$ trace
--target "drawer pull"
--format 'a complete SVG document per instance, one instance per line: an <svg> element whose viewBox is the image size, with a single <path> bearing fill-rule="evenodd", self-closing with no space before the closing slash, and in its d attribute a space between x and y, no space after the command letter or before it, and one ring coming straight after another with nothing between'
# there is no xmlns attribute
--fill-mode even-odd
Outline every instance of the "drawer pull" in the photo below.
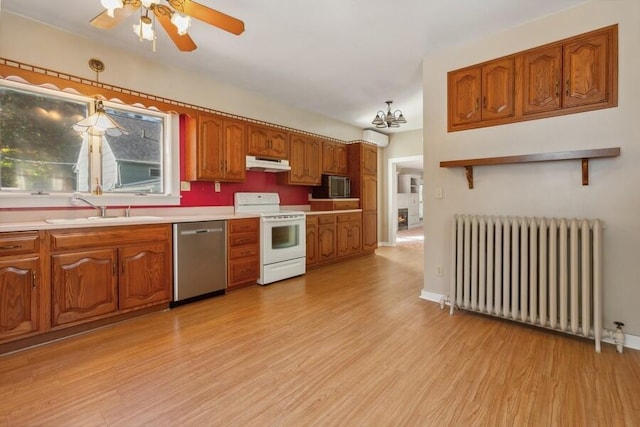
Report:
<svg viewBox="0 0 640 427"><path fill-rule="evenodd" d="M20 248L23 246L21 245L8 245L4 246L0 246L0 249L4 250L8 250Z"/></svg>

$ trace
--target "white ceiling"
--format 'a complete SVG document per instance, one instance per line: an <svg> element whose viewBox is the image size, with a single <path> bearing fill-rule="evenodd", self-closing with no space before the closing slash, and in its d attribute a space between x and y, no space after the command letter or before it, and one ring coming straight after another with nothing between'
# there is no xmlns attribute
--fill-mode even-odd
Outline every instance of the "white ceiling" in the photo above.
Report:
<svg viewBox="0 0 640 427"><path fill-rule="evenodd" d="M377 110L386 109L385 100L394 100L393 107L402 110L408 121L399 131L422 128L422 87L421 65L423 57L436 49L507 29L583 2L579 0L340 0L316 1L290 0L198 0L202 4L243 20L246 31L238 37L195 20L188 33L199 47L194 52L184 53L177 50L163 32L159 30L157 52L153 53L149 42L139 43L131 28L136 18L132 17L113 30L100 30L90 26L89 21L103 10L99 0L0 0L2 10L12 12L91 39L137 53L160 63L180 64L184 68L207 72L213 79L257 92L294 107L315 112L363 128L372 128L371 122Z"/></svg>

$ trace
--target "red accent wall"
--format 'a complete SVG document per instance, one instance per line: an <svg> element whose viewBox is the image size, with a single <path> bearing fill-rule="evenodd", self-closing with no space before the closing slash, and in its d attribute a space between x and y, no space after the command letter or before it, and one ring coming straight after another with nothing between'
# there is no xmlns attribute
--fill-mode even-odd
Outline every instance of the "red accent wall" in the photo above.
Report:
<svg viewBox="0 0 640 427"><path fill-rule="evenodd" d="M191 182L191 191L182 191L181 206L189 207L198 206L233 206L234 202L234 194L237 192L274 192L279 193L281 205L304 205L309 204L308 199L308 195L311 191L311 187L292 185L281 185L276 182L277 173L272 173L253 171L247 171L246 181L241 183L230 183L220 182L221 191L218 193L214 192L214 182Z"/></svg>
<svg viewBox="0 0 640 427"><path fill-rule="evenodd" d="M280 196L281 205L308 205L308 194L312 192L312 187L295 185L282 185L277 183L277 173L273 173L254 171L247 171L245 183L230 183L220 182L221 191L216 193L213 182L191 182L191 191L181 191L181 206L185 207L206 206L234 206L234 193L239 192L277 192ZM180 124L180 158L184 160L184 123L181 117ZM180 167L180 176L183 181L185 174L183 161Z"/></svg>

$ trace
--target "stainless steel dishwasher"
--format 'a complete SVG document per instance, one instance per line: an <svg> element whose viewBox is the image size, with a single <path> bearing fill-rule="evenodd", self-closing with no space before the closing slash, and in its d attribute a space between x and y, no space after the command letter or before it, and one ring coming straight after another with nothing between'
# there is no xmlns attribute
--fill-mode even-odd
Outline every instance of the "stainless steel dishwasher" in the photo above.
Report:
<svg viewBox="0 0 640 427"><path fill-rule="evenodd" d="M226 288L227 279L226 230L226 221L203 221L199 222L173 223L174 277L174 301L172 305L176 305L213 295L223 293Z"/></svg>

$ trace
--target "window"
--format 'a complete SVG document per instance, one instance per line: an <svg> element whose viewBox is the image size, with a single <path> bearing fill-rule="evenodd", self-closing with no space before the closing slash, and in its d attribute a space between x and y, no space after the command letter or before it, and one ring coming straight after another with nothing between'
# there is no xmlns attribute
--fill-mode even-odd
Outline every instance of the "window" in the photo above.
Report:
<svg viewBox="0 0 640 427"><path fill-rule="evenodd" d="M15 82L0 81L0 198L11 200L1 207L68 206L68 200L72 192L92 193L99 184L104 198L100 203L136 205L178 204L180 199L172 194L178 187L179 171L176 162L171 162L171 157L178 159L177 146L170 141L178 138L177 116L152 110L104 102L105 112L128 133L117 137L81 135L72 129L72 125L93 112L93 99L81 96ZM141 195L160 196L173 196L160 201L142 200Z"/></svg>

